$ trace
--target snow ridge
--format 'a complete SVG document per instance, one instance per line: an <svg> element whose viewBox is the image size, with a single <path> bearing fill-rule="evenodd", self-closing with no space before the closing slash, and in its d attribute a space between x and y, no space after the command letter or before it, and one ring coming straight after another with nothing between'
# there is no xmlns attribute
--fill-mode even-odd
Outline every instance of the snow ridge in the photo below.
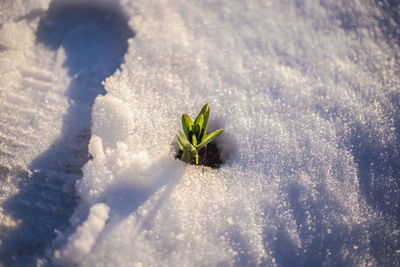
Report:
<svg viewBox="0 0 400 267"><path fill-rule="evenodd" d="M60 251L55 251L55 262L59 264L66 265L71 265L79 263L90 251L96 240L100 232L102 231L109 216L109 209L106 205L102 203L98 203L90 208L88 219L84 223L84 224L77 228L76 232L69 237L67 246L62 250L62 254Z"/></svg>

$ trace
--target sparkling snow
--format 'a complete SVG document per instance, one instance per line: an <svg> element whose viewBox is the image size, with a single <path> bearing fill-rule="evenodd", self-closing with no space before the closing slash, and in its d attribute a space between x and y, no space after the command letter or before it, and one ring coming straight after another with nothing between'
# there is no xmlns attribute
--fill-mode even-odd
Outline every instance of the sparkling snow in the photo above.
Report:
<svg viewBox="0 0 400 267"><path fill-rule="evenodd" d="M0 5L0 216L0 262L7 266L39 265L124 266L393 266L400 264L400 47L400 5L393 1L134 1L89 0L16 1L7 0ZM177 149L176 136L182 112L194 117L205 102L211 105L209 132L221 127L225 131L216 141L226 162L218 169L186 165L173 157Z"/></svg>

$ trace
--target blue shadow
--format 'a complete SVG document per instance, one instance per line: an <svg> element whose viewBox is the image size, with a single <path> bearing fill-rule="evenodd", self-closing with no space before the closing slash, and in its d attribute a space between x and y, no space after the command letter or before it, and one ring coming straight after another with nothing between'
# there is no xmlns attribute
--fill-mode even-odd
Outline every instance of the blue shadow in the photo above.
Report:
<svg viewBox="0 0 400 267"><path fill-rule="evenodd" d="M96 96L106 94L102 81L116 71L124 61L124 54L128 51L128 38L133 38L135 34L128 26L128 20L117 3L107 4L90 4L68 3L68 1L53 1L48 10L40 20L36 36L37 44L44 44L49 50L57 50L62 46L66 55L64 66L68 69L68 73L72 80L66 92L70 105L67 113L62 122L61 136L52 144L48 150L34 159L30 166L30 170L33 174L27 181L18 194L7 200L4 206L5 212L21 222L15 230L9 233L3 241L0 248L0 261L7 266L33 266L39 258L49 259L52 255L51 249L57 241L58 234L69 230L70 226L68 221L75 209L78 201L75 191L75 184L82 176L82 168L90 158L88 151L88 145L91 135L91 112Z"/></svg>

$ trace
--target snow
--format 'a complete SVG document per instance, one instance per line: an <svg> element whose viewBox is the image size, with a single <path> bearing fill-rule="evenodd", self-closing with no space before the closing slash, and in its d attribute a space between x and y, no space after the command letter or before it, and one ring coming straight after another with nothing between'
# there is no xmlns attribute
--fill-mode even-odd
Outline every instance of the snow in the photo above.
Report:
<svg viewBox="0 0 400 267"><path fill-rule="evenodd" d="M70 265L75 264L80 262L86 254L90 252L99 234L103 229L108 218L109 209L105 204L100 203L91 207L87 221L83 225L78 227L77 231L68 238L68 245L62 250L62 254L60 255L59 251L55 251L55 257L59 264L66 264Z"/></svg>
<svg viewBox="0 0 400 267"><path fill-rule="evenodd" d="M0 109L3 114L0 118L0 187L0 262L8 266L34 265L125 266L323 266L392 266L400 264L400 155L399 24L400 6L393 1L224 1L69 1L6 1L0 16ZM211 106L209 132L222 127L225 132L215 140L226 162L218 169L187 165L173 157L177 149L176 136L183 112L195 117L205 102Z"/></svg>

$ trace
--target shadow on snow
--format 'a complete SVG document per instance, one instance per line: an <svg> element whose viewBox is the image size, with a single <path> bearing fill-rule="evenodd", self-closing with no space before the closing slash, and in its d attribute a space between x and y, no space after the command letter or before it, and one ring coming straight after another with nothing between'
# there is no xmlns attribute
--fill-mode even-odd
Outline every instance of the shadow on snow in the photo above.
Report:
<svg viewBox="0 0 400 267"><path fill-rule="evenodd" d="M2 243L0 253L1 262L7 265L32 265L38 257L48 257L49 249L59 233L67 230L69 226L68 220L76 207L77 201L75 194L75 182L82 177L82 168L89 159L88 150L88 145L91 135L91 110L97 95L106 93L104 87L101 82L116 71L124 61L124 56L128 48L128 39L134 37L134 33L127 24L127 18L120 9L117 3L109 4L71 3L60 1L53 1L48 11L40 20L36 36L37 43L41 43L51 50L56 50L63 46L66 56L64 64L72 80L66 92L70 105L62 124L61 136L52 144L48 150L34 159L30 166L32 176L20 192L5 203L5 211L21 222L17 229L10 233Z"/></svg>

